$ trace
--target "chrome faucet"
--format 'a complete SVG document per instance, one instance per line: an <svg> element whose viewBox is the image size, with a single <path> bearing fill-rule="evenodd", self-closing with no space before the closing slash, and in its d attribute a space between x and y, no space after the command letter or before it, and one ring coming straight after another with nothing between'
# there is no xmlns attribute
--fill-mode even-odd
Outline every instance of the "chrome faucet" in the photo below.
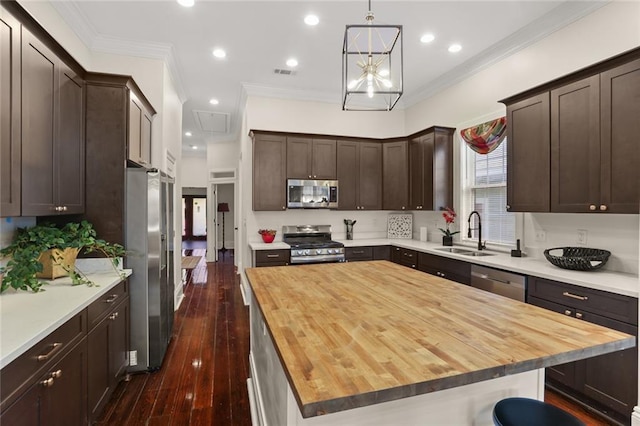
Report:
<svg viewBox="0 0 640 426"><path fill-rule="evenodd" d="M485 249L486 247L485 243L482 242L482 233L481 218L479 212L474 210L470 214L468 218L468 238L472 238L472 230L478 230L478 249L479 251ZM476 214L478 218L478 227L476 228L471 228L471 217L475 214Z"/></svg>

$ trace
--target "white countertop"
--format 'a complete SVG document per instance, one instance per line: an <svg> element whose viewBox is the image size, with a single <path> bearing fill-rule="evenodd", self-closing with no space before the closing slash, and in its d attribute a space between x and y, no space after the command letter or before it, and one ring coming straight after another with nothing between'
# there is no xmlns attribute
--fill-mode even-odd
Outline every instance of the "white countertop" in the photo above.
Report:
<svg viewBox="0 0 640 426"><path fill-rule="evenodd" d="M35 293L29 291L17 291L13 289L8 289L0 295L0 369L4 367L86 307L106 293L123 279L115 270L99 268L95 270L83 267L82 269L96 285L90 287L86 285L73 286L69 277L49 281L41 288L45 290ZM122 270L125 276L131 275L131 270Z"/></svg>
<svg viewBox="0 0 640 426"><path fill-rule="evenodd" d="M584 287L601 290L633 297L639 297L640 283L639 277L634 275L604 270L586 271L577 271L562 269L551 264L547 260L527 257L512 257L507 253L488 250L495 255L489 256L476 257L450 253L436 249L444 247L440 244L435 242L425 242L409 239L382 239L336 240L348 247L390 245L406 248L460 260L476 264L528 275L559 281ZM291 248L285 243L281 242L272 244L256 243L250 243L251 250L284 249ZM466 248L473 250L473 247L459 246Z"/></svg>

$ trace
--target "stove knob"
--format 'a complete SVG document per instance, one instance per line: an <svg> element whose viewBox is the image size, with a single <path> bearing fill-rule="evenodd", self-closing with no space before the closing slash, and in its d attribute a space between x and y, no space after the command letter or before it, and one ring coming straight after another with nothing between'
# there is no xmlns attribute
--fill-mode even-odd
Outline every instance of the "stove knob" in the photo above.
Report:
<svg viewBox="0 0 640 426"><path fill-rule="evenodd" d="M304 251L304 254L307 255L311 255L311 251L312 250L308 249Z"/></svg>
<svg viewBox="0 0 640 426"><path fill-rule="evenodd" d="M328 254L333 254L337 251L330 249L327 250Z"/></svg>

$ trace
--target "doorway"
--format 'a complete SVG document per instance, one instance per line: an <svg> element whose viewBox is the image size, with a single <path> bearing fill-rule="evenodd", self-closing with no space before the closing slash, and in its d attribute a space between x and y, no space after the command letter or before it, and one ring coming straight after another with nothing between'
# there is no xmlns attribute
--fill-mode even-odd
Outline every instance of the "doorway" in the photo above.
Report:
<svg viewBox="0 0 640 426"><path fill-rule="evenodd" d="M207 203L206 188L183 188L182 201L183 224L182 235L183 242L206 241L207 237Z"/></svg>

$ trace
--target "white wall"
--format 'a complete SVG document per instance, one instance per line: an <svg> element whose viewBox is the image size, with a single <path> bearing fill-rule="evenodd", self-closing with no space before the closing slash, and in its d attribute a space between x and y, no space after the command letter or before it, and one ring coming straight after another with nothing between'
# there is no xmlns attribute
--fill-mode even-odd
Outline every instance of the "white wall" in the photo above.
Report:
<svg viewBox="0 0 640 426"><path fill-rule="evenodd" d="M434 124L463 128L475 119L480 123L484 115L506 110L499 100L636 47L640 45L640 2L613 2L584 18L494 65L406 110L406 126L409 134ZM524 214L524 251L529 255L541 258L544 248L577 245L577 229L588 230L587 246L611 250L612 254L606 269L638 274L639 242L637 238L639 224L638 215L556 214ZM534 232L539 229L546 231L546 241L535 241ZM459 172L456 166L455 187L459 186ZM435 227L431 222L434 218L429 217L426 222L432 231ZM456 145L456 159L460 156L460 146Z"/></svg>
<svg viewBox="0 0 640 426"><path fill-rule="evenodd" d="M206 157L186 156L182 156L181 166L182 174L181 188L189 187L206 188L207 186L208 170L207 159Z"/></svg>

